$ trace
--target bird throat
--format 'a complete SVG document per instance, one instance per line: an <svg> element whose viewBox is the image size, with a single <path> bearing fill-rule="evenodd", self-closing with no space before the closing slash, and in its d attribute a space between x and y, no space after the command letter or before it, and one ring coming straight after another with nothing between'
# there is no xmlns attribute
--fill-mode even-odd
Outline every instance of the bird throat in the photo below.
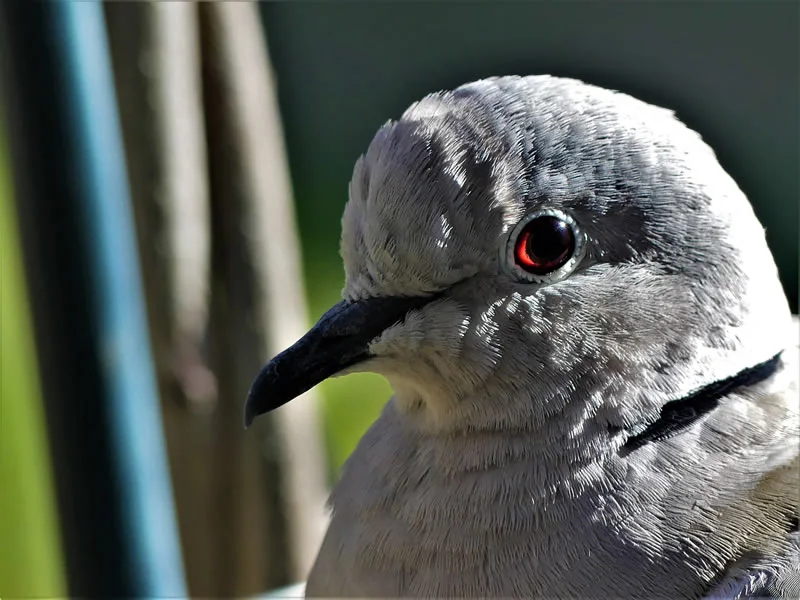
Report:
<svg viewBox="0 0 800 600"><path fill-rule="evenodd" d="M716 381L698 390L687 397L666 403L662 408L659 418L639 433L630 437L619 451L624 456L649 443L656 443L670 438L683 432L719 406L721 399L736 389L754 385L766 380L776 372L780 363L781 352L768 360L744 370L731 377Z"/></svg>

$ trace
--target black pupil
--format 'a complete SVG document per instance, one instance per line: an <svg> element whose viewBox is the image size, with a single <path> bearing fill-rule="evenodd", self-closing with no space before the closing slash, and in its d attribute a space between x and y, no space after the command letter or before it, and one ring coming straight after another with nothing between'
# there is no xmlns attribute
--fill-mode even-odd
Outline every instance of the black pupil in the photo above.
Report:
<svg viewBox="0 0 800 600"><path fill-rule="evenodd" d="M570 257L574 250L575 242L574 235L570 226L562 220L554 216L541 216L531 221L525 229L529 234L526 247L528 257L536 264L532 267L527 265L528 270L544 273L549 272L563 265Z"/></svg>

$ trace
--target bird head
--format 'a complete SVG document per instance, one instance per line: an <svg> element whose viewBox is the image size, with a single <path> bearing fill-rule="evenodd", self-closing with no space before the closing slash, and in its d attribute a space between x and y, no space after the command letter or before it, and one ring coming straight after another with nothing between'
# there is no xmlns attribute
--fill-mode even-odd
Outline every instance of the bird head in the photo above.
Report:
<svg viewBox="0 0 800 600"><path fill-rule="evenodd" d="M246 422L288 401L329 376L359 371L378 372L392 383L397 408L428 430L533 429L558 421L565 427L593 426L630 434L656 418L663 406L775 357L785 345L790 314L763 231L746 198L700 137L668 112L628 96L569 79L536 76L492 78L427 96L379 130L365 154L357 161L343 218L341 251L346 275L343 300L324 315L309 333L266 365L253 384L246 406Z"/></svg>

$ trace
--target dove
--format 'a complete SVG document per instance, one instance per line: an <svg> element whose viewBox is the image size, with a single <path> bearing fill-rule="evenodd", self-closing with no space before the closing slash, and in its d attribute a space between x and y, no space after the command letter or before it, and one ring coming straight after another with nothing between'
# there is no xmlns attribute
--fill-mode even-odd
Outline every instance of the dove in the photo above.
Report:
<svg viewBox="0 0 800 600"><path fill-rule="evenodd" d="M488 78L424 97L380 129L355 165L342 220L343 297L299 341L267 363L254 380L245 403L245 423L285 403L329 377L368 371L385 376L395 392L347 461L330 497L331 522L304 590L308 597L413 597L686 598L796 595L800 571L798 535L800 419L798 415L798 334L763 229L744 194L718 162L712 149L671 111L575 79L541 76Z"/></svg>

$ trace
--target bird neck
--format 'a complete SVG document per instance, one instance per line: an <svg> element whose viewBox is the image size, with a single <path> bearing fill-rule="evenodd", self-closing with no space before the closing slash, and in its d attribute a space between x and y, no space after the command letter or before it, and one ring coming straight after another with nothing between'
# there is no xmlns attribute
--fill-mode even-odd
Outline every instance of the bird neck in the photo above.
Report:
<svg viewBox="0 0 800 600"><path fill-rule="evenodd" d="M573 597L590 588L593 580L601 581L605 592L617 596L633 595L637 587L625 588L597 568L603 564L613 573L629 560L623 547L630 542L621 535L610 547L606 529L624 521L632 528L652 506L622 489L626 469L618 458L608 462L597 455L600 441L565 433L561 441L541 430L509 432L489 430L432 434L421 429L391 401L381 416L364 437L346 465L331 498L334 531L358 531L361 536L351 564L340 565L365 581L377 581L378 572L432 573L430 565L453 575L453 596L464 595L463 590L479 590L483 596L520 594L503 587L506 578L527 595L548 593ZM420 582L420 588L434 596L435 582ZM525 564L525 581L512 581L519 575L519 564ZM573 581L558 574L577 573ZM610 554L606 560L595 559L601 552ZM483 588L484 581L491 581L494 588Z"/></svg>
<svg viewBox="0 0 800 600"><path fill-rule="evenodd" d="M356 544L346 558L333 548L320 554L336 558L336 567L361 581L378 582L388 573L415 574L415 587L432 596L442 583L436 572L452 575L452 596L464 595L464 590L479 590L483 596L540 595L575 597L596 589L598 595L620 597L666 595L673 597L698 596L741 547L751 547L738 525L746 522L779 523L777 516L755 514L771 505L761 497L794 497L784 492L793 484L781 480L758 491L763 458L715 452L703 446L667 444L657 452L648 447L627 458L609 450L608 433L592 427L590 418L580 427L548 433L547 429L454 431L433 434L422 428L392 400L352 454L332 495L333 531ZM394 587L379 588L360 595L400 595ZM684 543L693 530L707 532L692 545ZM672 515L687 515L686 522Z"/></svg>
<svg viewBox="0 0 800 600"><path fill-rule="evenodd" d="M532 504L539 527L544 527L551 519L559 516L551 510L557 505L564 516L576 509L581 497L607 485L606 456L615 446L607 429L579 422L568 427L493 428L436 430L434 421L420 409L409 411L394 398L386 406L381 416L361 441L349 460L333 498L334 505L356 510L362 502L361 510L371 511L373 501L381 505L393 502L407 503L409 497L434 487L442 497L452 496L482 513L486 505L496 506L497 512L475 516L485 524L485 518L497 518L501 522L511 515L502 516L502 506L512 511L521 503L526 506L525 514L533 514L528 509ZM351 480L353 476L367 479L374 494L361 495L364 484ZM445 517L440 523L445 527L458 524ZM460 489L467 486L470 492L466 497ZM349 497L345 502L339 501L342 493Z"/></svg>

